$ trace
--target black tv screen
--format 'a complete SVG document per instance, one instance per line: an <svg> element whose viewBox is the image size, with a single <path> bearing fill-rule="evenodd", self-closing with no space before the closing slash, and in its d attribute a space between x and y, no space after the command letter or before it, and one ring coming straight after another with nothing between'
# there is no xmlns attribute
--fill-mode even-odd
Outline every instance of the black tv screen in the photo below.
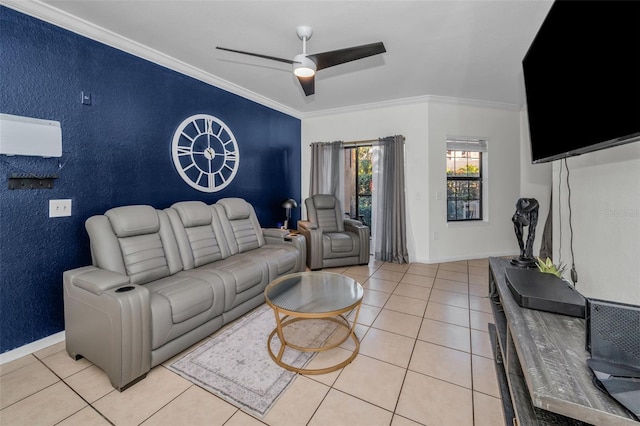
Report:
<svg viewBox="0 0 640 426"><path fill-rule="evenodd" d="M640 140L640 1L557 1L555 1L523 60L523 67L533 164L545 162Z"/></svg>

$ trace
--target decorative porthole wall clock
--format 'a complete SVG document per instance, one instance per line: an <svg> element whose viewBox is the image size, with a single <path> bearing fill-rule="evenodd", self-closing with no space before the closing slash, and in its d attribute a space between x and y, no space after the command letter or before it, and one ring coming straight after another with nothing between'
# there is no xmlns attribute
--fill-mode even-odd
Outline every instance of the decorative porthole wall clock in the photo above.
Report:
<svg viewBox="0 0 640 426"><path fill-rule="evenodd" d="M202 192L218 192L230 184L237 173L240 157L236 139L227 125L216 117L206 114L196 114L185 119L178 127L173 135L172 148L173 163L179 175L188 185Z"/></svg>

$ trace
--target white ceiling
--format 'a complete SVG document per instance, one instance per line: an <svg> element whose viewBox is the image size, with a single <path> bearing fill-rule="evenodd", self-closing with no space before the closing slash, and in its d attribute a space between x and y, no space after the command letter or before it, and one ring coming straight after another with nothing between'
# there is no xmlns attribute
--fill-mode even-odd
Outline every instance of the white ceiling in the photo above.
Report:
<svg viewBox="0 0 640 426"><path fill-rule="evenodd" d="M66 24L80 17L82 26L99 27L131 41L138 46L164 54L223 83L225 89L266 98L284 110L293 110L301 115L324 110L431 95L484 101L522 106L524 102L521 61L550 7L552 1L339 1L191 1L47 0L34 2L39 8L71 15L65 17ZM219 46L291 59L303 49L295 31L297 25L310 25L315 32L307 45L307 53L316 53L380 41L384 42L387 53L319 71L316 77L316 94L306 98L288 64L216 50ZM20 11L25 3L14 0L4 2Z"/></svg>

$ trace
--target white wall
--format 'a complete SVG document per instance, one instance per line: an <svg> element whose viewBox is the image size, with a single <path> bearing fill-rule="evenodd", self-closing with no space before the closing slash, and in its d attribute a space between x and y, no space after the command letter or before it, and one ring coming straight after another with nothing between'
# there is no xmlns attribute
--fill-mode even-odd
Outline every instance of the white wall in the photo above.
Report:
<svg viewBox="0 0 640 426"><path fill-rule="evenodd" d="M406 184L408 247L411 261L428 263L467 258L516 254L518 250L511 220L517 198L534 197L541 203L534 253L538 254L551 191L553 187L553 240L554 262L572 263L569 245L569 216L567 202L566 171L563 170L563 186L558 190L559 162L531 165L526 112L425 99L409 103L336 111L302 119L302 182L303 198L308 197L310 152L309 145L313 141L358 140L400 134L406 136ZM574 253L579 279L577 287L584 296L636 304L640 303L640 142L569 158ZM449 226L446 221L446 192L445 157L447 136L486 137L489 141L489 198L488 223ZM443 193L442 201L436 199L438 190ZM438 232L438 240L433 239L434 232ZM559 205L558 191L563 199Z"/></svg>
<svg viewBox="0 0 640 426"><path fill-rule="evenodd" d="M309 143L320 141L374 139L380 137L400 134L405 135L407 224L409 257L411 261L428 263L517 253L518 249L511 220L520 191L520 115L518 111L465 104L464 101L446 100L430 98L403 103L355 108L302 118L302 199L308 197L310 157ZM489 139L489 198L488 221L469 225L446 225L446 136L485 137ZM436 200L437 191L442 193L442 200ZM438 232L438 240L433 240L434 232Z"/></svg>
<svg viewBox="0 0 640 426"><path fill-rule="evenodd" d="M431 200L429 212L430 233L429 244L430 261L438 262L518 253L518 249L511 218L515 210L515 204L520 195L520 115L518 111L494 108L487 108L450 103L435 102L430 104L428 130L430 154L427 173ZM483 222L448 223L446 216L446 176L445 172L446 142L447 136L476 137L488 140L488 168L484 170L484 185L487 187Z"/></svg>
<svg viewBox="0 0 640 426"><path fill-rule="evenodd" d="M405 136L405 162L408 253L411 261L428 261L428 242L422 235L428 235L427 208L427 197L428 191L424 167L428 155L427 146L427 101L418 101L397 105L342 110L302 119L302 199L307 198L309 193L310 147L311 142L340 140L347 141L373 139L401 134Z"/></svg>
<svg viewBox="0 0 640 426"><path fill-rule="evenodd" d="M570 175L573 240L573 246L578 277L577 290L586 297L596 298L640 305L640 141L630 144L578 156L567 159ZM561 261L571 266L570 237L567 176L563 161L555 161L553 165L553 186L554 190L553 209L554 223L553 242L555 263ZM561 188L558 192L559 174L562 163ZM571 277L567 271L564 277Z"/></svg>
<svg viewBox="0 0 640 426"><path fill-rule="evenodd" d="M548 216L551 201L552 183L552 163L532 164L527 113L523 110L520 117L520 138L521 142L520 147L520 197L525 198L534 198L538 200L539 204L539 217L537 226L533 252L535 256L539 255L540 248L545 224Z"/></svg>

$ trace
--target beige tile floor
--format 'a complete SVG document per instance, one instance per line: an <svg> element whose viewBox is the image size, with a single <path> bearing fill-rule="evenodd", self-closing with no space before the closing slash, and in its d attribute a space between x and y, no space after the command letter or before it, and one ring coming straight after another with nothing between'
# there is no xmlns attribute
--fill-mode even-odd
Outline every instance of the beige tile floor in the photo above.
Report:
<svg viewBox="0 0 640 426"><path fill-rule="evenodd" d="M429 265L421 264L401 265L372 261L370 265L331 269L357 279L366 290L356 332L361 340L360 353L352 363L341 370L324 375L298 376L264 419L258 420L170 371L163 365L155 367L146 378L123 393L115 391L102 371L86 360L74 361L67 355L61 343L0 366L0 424L4 426L17 425L223 425L227 426L250 425L385 425L398 426L421 425L504 425L500 395L497 382L487 324L493 321L488 298L488 263L485 259ZM317 355L308 367L315 368L349 355L349 342L342 347Z"/></svg>

